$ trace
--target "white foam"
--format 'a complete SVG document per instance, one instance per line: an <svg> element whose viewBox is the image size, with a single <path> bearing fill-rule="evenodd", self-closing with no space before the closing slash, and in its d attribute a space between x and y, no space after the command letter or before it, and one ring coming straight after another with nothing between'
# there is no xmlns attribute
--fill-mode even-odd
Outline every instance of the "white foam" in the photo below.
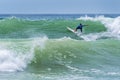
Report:
<svg viewBox="0 0 120 80"><path fill-rule="evenodd" d="M91 34L79 36L81 37L86 41L94 41L98 39L99 35L96 35L91 33Z"/></svg>
<svg viewBox="0 0 120 80"><path fill-rule="evenodd" d="M103 24L104 24L107 29L107 31L105 32L95 34L97 33L92 34L94 33L90 34L89 34L85 36L85 35L81 37L88 41L92 40L96 40L98 38L106 36L105 37L109 36L107 37L112 37L120 39L120 17L112 18L101 16L99 16L93 17L86 16L84 17L77 18L77 20L86 20L84 21L88 20L95 21L99 21Z"/></svg>
<svg viewBox="0 0 120 80"><path fill-rule="evenodd" d="M44 37L40 38L42 37L38 38L34 38L33 43L32 43L34 47L37 46L41 48L39 49L44 49L45 45L45 42L49 39L45 36Z"/></svg>
<svg viewBox="0 0 120 80"><path fill-rule="evenodd" d="M7 71L8 72L19 71L23 71L23 70L26 66L26 65L23 60L15 55L10 51L5 49L1 49L0 52L0 71L4 71L2 72Z"/></svg>
<svg viewBox="0 0 120 80"><path fill-rule="evenodd" d="M72 38L64 36L64 37L57 39L55 40L61 41L68 40L72 40Z"/></svg>
<svg viewBox="0 0 120 80"><path fill-rule="evenodd" d="M40 50L42 47L42 50L45 46L45 42L47 39L47 37L42 37L44 38L38 38L32 39L32 43L31 40L29 44L28 42L21 46L21 43L20 45L13 42L12 41L10 45L10 42L8 42L11 47L12 48L7 47L7 41L5 45L3 43L0 47L0 72L11 72L20 71L24 71L24 70L34 57L35 46L36 47L40 47Z"/></svg>

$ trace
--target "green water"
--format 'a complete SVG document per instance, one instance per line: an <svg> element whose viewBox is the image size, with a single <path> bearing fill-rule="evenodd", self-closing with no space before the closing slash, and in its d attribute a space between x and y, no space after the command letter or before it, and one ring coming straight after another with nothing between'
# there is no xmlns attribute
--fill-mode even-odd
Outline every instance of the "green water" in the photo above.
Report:
<svg viewBox="0 0 120 80"><path fill-rule="evenodd" d="M47 19L43 20L41 19L37 20L33 20L23 19L15 17L11 17L9 18L5 18L0 20L0 79L3 80L27 80L25 79L34 80L119 80L120 74L120 66L119 62L120 58L120 50L119 46L120 42L119 31L119 23L116 23L117 26L113 28L113 26L108 26L108 25L110 21L116 22L120 19L116 18L112 18L108 21L106 17L99 18L99 16L97 19L92 17L94 19L92 20L88 20L90 19L85 20L79 19L80 20L72 19ZM72 33L65 28L69 26L74 30L79 23L85 24L89 25L83 28L83 34L81 35L77 35Z"/></svg>
<svg viewBox="0 0 120 80"><path fill-rule="evenodd" d="M84 24L90 25L88 27L84 27L84 34L88 34L92 32L93 33L99 32L106 31L106 29L102 23L98 21L94 22L95 21L91 21L87 20L89 21L75 20L46 20L30 21L21 19L13 18L8 19L10 18L3 20L0 21L0 37L3 38L28 38L40 36L45 36L45 35L50 38L60 38L66 36L74 38L77 38L74 34L68 31L66 27L68 27L68 26L74 29L77 27L80 22Z"/></svg>

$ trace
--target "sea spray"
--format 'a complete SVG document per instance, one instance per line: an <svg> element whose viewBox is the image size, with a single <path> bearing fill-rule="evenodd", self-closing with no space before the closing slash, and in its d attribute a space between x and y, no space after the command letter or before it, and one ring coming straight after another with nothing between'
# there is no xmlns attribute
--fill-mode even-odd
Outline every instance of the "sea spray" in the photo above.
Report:
<svg viewBox="0 0 120 80"><path fill-rule="evenodd" d="M18 40L14 41L16 42L12 41L11 40L7 42L4 41L5 45L4 46L3 42L1 43L2 45L0 49L0 71L5 72L11 72L20 71L24 71L24 69L28 66L26 65L30 64L34 57L35 52L34 52L36 47L40 49L41 51L44 47L44 44L47 38L48 37L43 37L45 38L37 38L29 39L32 41L25 43L27 42L17 42L15 41L20 41Z"/></svg>
<svg viewBox="0 0 120 80"><path fill-rule="evenodd" d="M22 59L13 53L12 51L4 49L0 49L0 71L5 72L10 72L19 71L23 71L24 68L26 68L26 64L23 59Z"/></svg>
<svg viewBox="0 0 120 80"><path fill-rule="evenodd" d="M33 43L32 43L34 47L36 46L40 48L38 49L42 49L41 50L45 48L45 44L48 39L45 35L44 37L38 38L34 38Z"/></svg>
<svg viewBox="0 0 120 80"><path fill-rule="evenodd" d="M79 20L92 21L96 22L99 21L103 24L104 24L107 29L108 30L103 32L97 33L92 33L85 35L80 36L85 40L87 41L91 41L99 39L111 38L115 38L120 39L120 17L112 18L102 16L98 16L94 17L84 16L86 17L81 17L76 19Z"/></svg>

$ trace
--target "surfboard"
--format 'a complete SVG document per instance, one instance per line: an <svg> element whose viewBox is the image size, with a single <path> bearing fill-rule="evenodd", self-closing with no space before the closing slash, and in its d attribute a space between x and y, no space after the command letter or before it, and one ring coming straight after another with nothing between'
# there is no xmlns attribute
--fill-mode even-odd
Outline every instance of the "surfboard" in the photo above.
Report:
<svg viewBox="0 0 120 80"><path fill-rule="evenodd" d="M73 31L75 30L69 27L67 27L68 30L72 32L78 36L79 36L83 33L77 31Z"/></svg>
<svg viewBox="0 0 120 80"><path fill-rule="evenodd" d="M75 32L72 28L68 27L67 28L68 30L76 34L78 32Z"/></svg>

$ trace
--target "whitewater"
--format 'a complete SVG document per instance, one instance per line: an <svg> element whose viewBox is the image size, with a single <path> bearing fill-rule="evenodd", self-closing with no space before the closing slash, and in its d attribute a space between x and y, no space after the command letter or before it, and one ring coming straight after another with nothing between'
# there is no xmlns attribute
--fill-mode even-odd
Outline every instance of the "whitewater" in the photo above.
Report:
<svg viewBox="0 0 120 80"><path fill-rule="evenodd" d="M82 15L76 14L68 15L63 14L59 15L52 15L49 14L45 15L0 15L0 79L3 80L27 80L25 79L34 80L119 80L120 78L120 66L119 62L120 58L120 46L119 48L120 40L120 16L111 14L107 15L90 15L92 14L87 15L81 14ZM69 31L67 29L68 26L74 29L79 25L79 23L85 24L89 25L83 28L83 34L81 35L76 35Z"/></svg>

